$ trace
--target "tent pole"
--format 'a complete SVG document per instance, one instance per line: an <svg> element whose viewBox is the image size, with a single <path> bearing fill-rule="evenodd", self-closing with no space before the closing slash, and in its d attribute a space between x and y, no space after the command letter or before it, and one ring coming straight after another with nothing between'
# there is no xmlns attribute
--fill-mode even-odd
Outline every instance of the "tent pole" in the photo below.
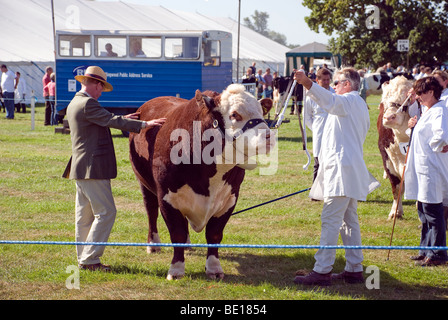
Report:
<svg viewBox="0 0 448 320"><path fill-rule="evenodd" d="M239 0L238 13L238 31L237 48L237 60L236 77L236 83L240 82L239 81L239 59L240 41L240 24L241 6L241 0Z"/></svg>

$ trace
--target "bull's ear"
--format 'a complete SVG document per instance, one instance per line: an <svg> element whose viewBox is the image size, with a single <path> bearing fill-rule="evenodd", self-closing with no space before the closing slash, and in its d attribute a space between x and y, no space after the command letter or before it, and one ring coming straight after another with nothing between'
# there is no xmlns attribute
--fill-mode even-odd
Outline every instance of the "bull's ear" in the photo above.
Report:
<svg viewBox="0 0 448 320"><path fill-rule="evenodd" d="M260 103L262 107L263 111L263 116L264 116L269 113L273 105L273 100L269 98L265 98L261 100L260 99Z"/></svg>
<svg viewBox="0 0 448 320"><path fill-rule="evenodd" d="M202 108L207 108L211 110L215 107L214 100L208 96L203 94L198 90L196 90L195 94L195 98L198 106Z"/></svg>

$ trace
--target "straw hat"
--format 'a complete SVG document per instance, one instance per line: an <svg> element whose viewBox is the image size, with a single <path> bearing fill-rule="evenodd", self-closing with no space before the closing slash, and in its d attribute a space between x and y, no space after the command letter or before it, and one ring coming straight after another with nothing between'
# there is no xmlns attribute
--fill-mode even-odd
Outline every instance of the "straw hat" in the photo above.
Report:
<svg viewBox="0 0 448 320"><path fill-rule="evenodd" d="M113 90L113 86L109 83L107 81L107 76L106 74L100 67L96 66L89 66L86 70L84 74L85 75L79 75L75 76L76 80L82 83L82 81L86 78L91 78L99 81L103 83L103 92L109 92Z"/></svg>

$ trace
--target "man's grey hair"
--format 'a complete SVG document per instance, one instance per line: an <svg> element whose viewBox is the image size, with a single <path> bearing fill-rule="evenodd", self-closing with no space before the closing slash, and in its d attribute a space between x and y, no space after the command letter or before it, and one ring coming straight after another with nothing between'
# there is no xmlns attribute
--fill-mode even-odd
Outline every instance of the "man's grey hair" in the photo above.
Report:
<svg viewBox="0 0 448 320"><path fill-rule="evenodd" d="M357 70L351 67L347 67L342 69L335 72L334 78L336 80L341 73L344 77L346 79L350 82L352 91L358 91L360 87L360 76L357 71Z"/></svg>

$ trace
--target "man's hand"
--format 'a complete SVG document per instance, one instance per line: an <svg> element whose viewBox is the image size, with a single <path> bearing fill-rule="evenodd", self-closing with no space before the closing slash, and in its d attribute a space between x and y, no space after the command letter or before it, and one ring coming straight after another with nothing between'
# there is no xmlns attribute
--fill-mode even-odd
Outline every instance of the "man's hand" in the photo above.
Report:
<svg viewBox="0 0 448 320"><path fill-rule="evenodd" d="M122 116L125 117L123 118L138 120L140 117L140 112L135 112L137 113L134 113Z"/></svg>
<svg viewBox="0 0 448 320"><path fill-rule="evenodd" d="M300 84L301 84L308 90L310 89L313 83L312 80L311 80L308 78L303 70L294 70L294 80L295 80Z"/></svg>
<svg viewBox="0 0 448 320"><path fill-rule="evenodd" d="M158 126L160 127L161 126L166 122L166 118L160 118L158 119L151 120L149 121L145 121L143 122L144 126L143 128L152 128Z"/></svg>

